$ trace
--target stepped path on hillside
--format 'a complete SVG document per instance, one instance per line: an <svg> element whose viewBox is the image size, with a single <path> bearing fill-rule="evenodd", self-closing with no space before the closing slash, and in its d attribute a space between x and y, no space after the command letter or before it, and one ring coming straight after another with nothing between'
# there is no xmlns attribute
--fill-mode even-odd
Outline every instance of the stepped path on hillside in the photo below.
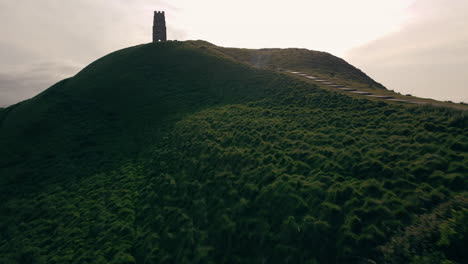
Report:
<svg viewBox="0 0 468 264"><path fill-rule="evenodd" d="M409 100L396 99L395 97L391 96L386 96L376 95L370 92L358 90L359 89L352 88L342 85L336 84L330 81L323 78L319 78L315 76L297 71L288 70L285 72L287 72L298 75L316 82L318 82L329 87L329 88L343 91L355 94L360 95L366 96L379 99L387 100L397 102L415 104L427 104L427 103Z"/></svg>
<svg viewBox="0 0 468 264"><path fill-rule="evenodd" d="M355 88L351 88L344 85L336 84L322 77L319 77L301 72L292 70L285 70L285 72L291 73L308 79L315 82L321 83L329 88L334 90L338 90L351 93L352 94L364 96L371 98L379 99L394 102L411 104L422 105L430 105L440 107L447 107L447 105L431 103L422 101L401 99L395 97L390 95L382 95L374 94L370 92L366 91L362 91ZM453 105L449 107L461 110L467 110L467 108Z"/></svg>

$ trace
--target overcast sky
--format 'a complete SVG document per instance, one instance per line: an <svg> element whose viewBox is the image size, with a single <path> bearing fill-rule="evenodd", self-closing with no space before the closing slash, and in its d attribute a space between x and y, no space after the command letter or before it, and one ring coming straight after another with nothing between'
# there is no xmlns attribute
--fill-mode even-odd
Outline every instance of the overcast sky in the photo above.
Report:
<svg viewBox="0 0 468 264"><path fill-rule="evenodd" d="M299 47L330 52L347 60L387 87L398 92L439 99L468 102L468 48L468 0L291 0L287 1L265 0L196 0L0 0L0 106L6 106L34 96L59 80L72 76L91 62L115 50L151 41L153 10L166 10L169 40L201 39L223 46L252 48L273 47Z"/></svg>

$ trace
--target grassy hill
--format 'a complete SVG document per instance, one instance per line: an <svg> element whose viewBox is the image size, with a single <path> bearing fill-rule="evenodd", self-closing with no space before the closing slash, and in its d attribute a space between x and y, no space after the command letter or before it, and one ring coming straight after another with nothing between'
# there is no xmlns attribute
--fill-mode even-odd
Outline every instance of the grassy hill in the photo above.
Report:
<svg viewBox="0 0 468 264"><path fill-rule="evenodd" d="M286 49L243 49L216 47L216 45L213 49L229 56L235 59L252 65L256 67L275 69L295 69L293 70L312 72L318 76L333 80L337 79L342 80L373 89L385 89L385 87L372 79L360 70L349 64L342 59L325 52L313 51L305 49L292 48Z"/></svg>
<svg viewBox="0 0 468 264"><path fill-rule="evenodd" d="M332 74L381 89L378 83L345 62L328 54L302 50L250 50L221 48L202 41L190 41L140 45L115 52L96 61L71 78L61 81L38 96L0 111L0 263L373 263L441 263L464 263L468 260L463 252L468 236L468 180L468 118L465 112L442 108L404 106L351 97L324 89L268 68L301 68Z"/></svg>

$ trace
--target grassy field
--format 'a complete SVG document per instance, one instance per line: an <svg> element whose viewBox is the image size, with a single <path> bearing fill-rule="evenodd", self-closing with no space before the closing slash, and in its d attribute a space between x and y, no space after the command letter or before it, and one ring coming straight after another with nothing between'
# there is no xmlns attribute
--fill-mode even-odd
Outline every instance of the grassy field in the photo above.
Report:
<svg viewBox="0 0 468 264"><path fill-rule="evenodd" d="M220 48L205 42L188 41L140 45L112 53L94 62L75 76L58 83L36 97L0 111L0 263L415 263L468 263L464 250L468 237L468 113L454 109L426 106L410 106L373 100L331 91L313 83L272 69L305 64L294 56L303 57L303 50L241 50ZM360 85L371 85L373 91L385 89L355 68L328 54L318 53L307 59L311 71L331 72ZM250 55L261 63L263 54L270 54L275 64L251 65L247 60Z"/></svg>

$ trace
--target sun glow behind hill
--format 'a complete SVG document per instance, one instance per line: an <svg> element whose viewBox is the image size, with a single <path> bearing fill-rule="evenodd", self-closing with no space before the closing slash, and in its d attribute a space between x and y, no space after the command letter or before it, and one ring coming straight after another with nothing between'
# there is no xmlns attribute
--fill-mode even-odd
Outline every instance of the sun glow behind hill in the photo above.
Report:
<svg viewBox="0 0 468 264"><path fill-rule="evenodd" d="M170 5L184 7L179 9L168 8L168 21L173 21L173 27L181 29L187 25L191 25L190 30L186 31L185 39L204 39L222 46L250 48L277 48L302 47L314 50L320 50L329 52L339 56L343 54L352 47L356 47L396 30L409 18L408 7L412 1L406 1L400 0L387 2L366 0L352 1L333 0L329 1L310 1L301 0L291 1L286 4L280 1L247 1L223 2L211 0L192 2L181 1L177 0ZM173 35L177 39L179 37L175 31ZM207 10L217 10L212 12Z"/></svg>
<svg viewBox="0 0 468 264"><path fill-rule="evenodd" d="M465 42L464 30L467 4L462 0L452 0L449 5L443 0L350 1L342 0L320 1L291 0L286 4L280 1L237 1L231 2L207 0L196 1L174 0L169 3L162 0L115 1L111 0L94 1L67 1L44 0L40 1L1 1L0 6L0 32L3 37L0 46L0 105L9 105L31 97L63 78L74 75L78 70L91 62L95 58L124 47L150 42L153 10L167 10L170 39L205 39L223 46L253 48L278 47L298 47L326 51L347 59L393 90L403 93L411 93L420 96L456 101L466 101L463 67L457 63L466 53L464 45L457 45ZM399 47L415 46L423 46L427 43L436 44L441 40L440 36L444 36L444 47L437 47L421 52L417 48L408 54L398 54ZM365 46L377 39L381 40L376 44L381 50ZM407 64L419 60L419 53L423 57L414 68ZM394 55L381 60L378 56L385 53ZM401 39L412 42L400 44ZM456 60L449 59L453 53ZM353 49L364 45L364 49ZM430 63L424 62L429 57Z"/></svg>

